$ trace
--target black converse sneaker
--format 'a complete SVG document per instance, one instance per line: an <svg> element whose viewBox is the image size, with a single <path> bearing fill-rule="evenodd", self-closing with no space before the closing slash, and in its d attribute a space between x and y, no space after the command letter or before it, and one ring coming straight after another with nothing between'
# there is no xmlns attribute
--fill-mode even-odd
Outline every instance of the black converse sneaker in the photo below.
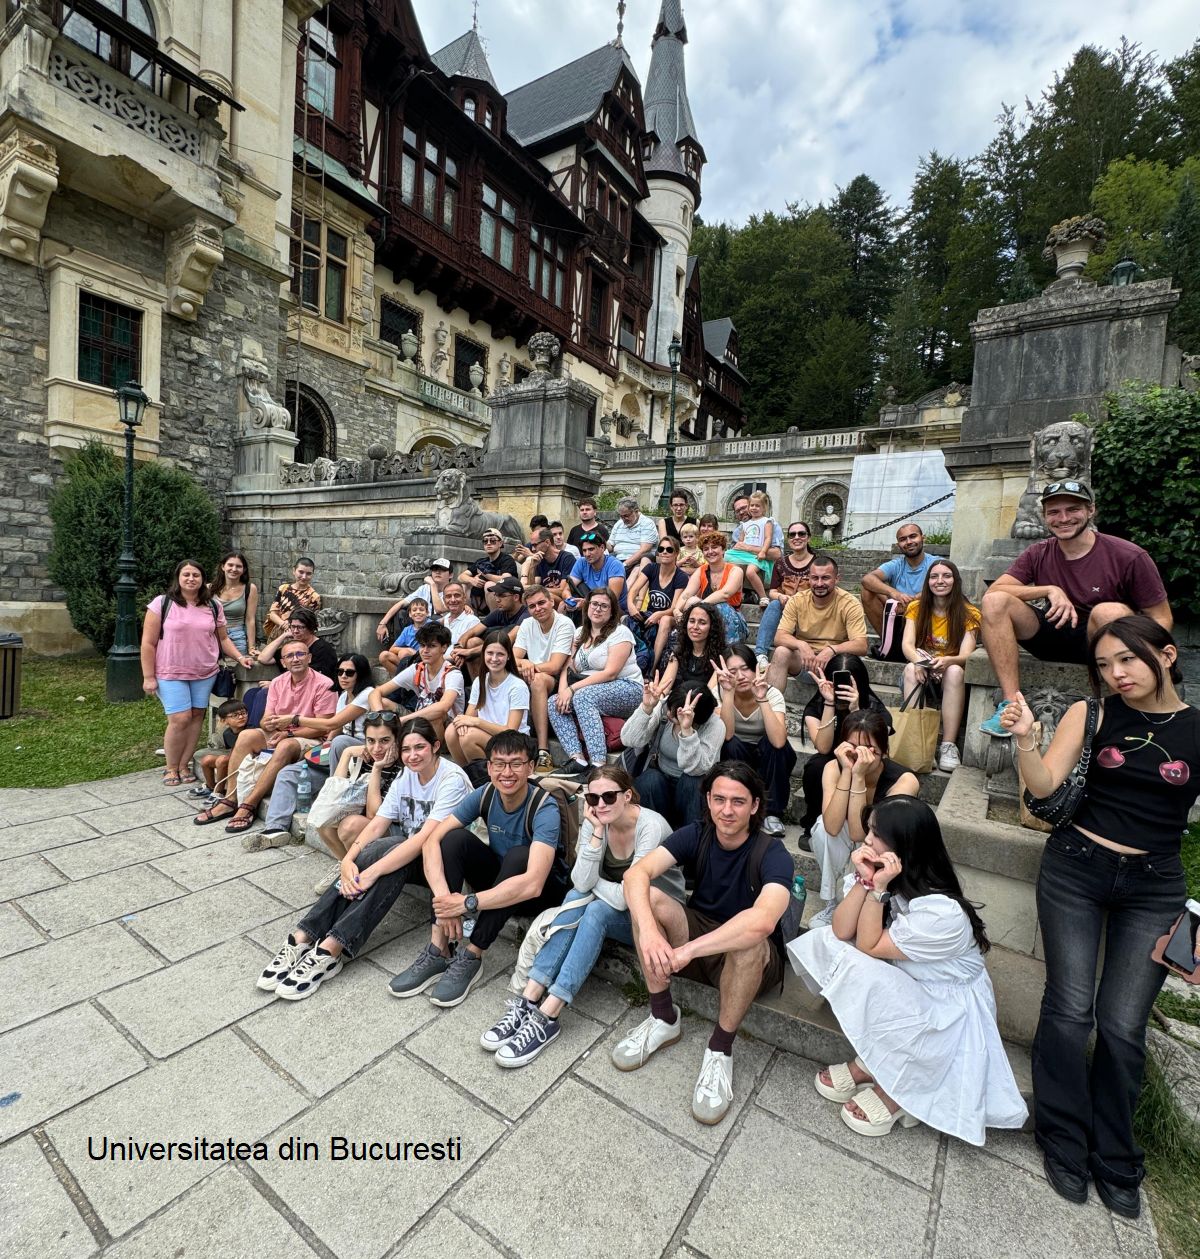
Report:
<svg viewBox="0 0 1200 1259"><path fill-rule="evenodd" d="M314 946L311 942L297 943L293 935L289 934L284 945L263 971L257 981L257 987L262 990L274 992L280 984Z"/></svg>
<svg viewBox="0 0 1200 1259"><path fill-rule="evenodd" d="M335 955L318 947L312 949L279 985L276 990L278 996L286 1000L301 1000L311 996L325 979L333 977L344 967L343 954Z"/></svg>
<svg viewBox="0 0 1200 1259"><path fill-rule="evenodd" d="M534 1006L530 1011L515 1036L497 1050L494 1061L503 1068L518 1068L529 1064L560 1034L561 1026L557 1019L550 1019Z"/></svg>
<svg viewBox="0 0 1200 1259"><path fill-rule="evenodd" d="M480 1044L483 1049L493 1053L509 1042L517 1033L533 1007L522 996L511 997L506 998L506 1010L503 1016L490 1028L481 1035Z"/></svg>

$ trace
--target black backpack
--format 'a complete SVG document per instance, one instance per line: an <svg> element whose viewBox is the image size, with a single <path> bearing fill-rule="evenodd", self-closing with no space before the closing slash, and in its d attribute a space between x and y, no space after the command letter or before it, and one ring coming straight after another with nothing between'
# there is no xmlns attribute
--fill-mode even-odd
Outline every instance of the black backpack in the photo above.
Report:
<svg viewBox="0 0 1200 1259"><path fill-rule="evenodd" d="M170 607L175 602L164 593L161 597L161 602L159 640L161 641L163 627ZM209 599L213 618L215 633L219 623L219 612L216 600Z"/></svg>

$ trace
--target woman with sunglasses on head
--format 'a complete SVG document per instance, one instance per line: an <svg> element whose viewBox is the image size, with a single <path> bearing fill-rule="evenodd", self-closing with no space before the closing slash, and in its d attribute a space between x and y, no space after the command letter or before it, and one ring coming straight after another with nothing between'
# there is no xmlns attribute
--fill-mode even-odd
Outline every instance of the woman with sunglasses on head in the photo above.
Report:
<svg viewBox="0 0 1200 1259"><path fill-rule="evenodd" d="M742 761L754 767L761 775L767 790L767 815L762 824L764 833L778 838L784 836L782 817L788 806L791 776L798 758L788 739L785 701L781 692L767 683L765 667L760 664L747 644L733 644L723 657L716 675L720 697L720 712L725 738L720 759Z"/></svg>
<svg viewBox="0 0 1200 1259"><path fill-rule="evenodd" d="M617 596L605 586L591 590L582 606L582 626L575 636L575 652L560 675L555 700L548 706L551 725L569 760L562 771L569 776L585 776L591 767L605 764L606 744L602 716L627 717L636 707L642 696L643 677L635 659L633 634L621 621Z"/></svg>
<svg viewBox="0 0 1200 1259"><path fill-rule="evenodd" d="M692 821L701 807L700 786L703 778L720 759L725 726L716 708L716 700L708 686L691 679L678 682L669 693L655 681L646 681L642 703L625 722L620 736L626 750L626 766L637 769L636 785L647 806L664 815L675 829Z"/></svg>
<svg viewBox="0 0 1200 1259"><path fill-rule="evenodd" d="M508 629L495 629L485 634L481 656L482 673L471 685L469 701L465 713L453 718L446 726L446 742L452 757L461 766L484 758L486 746L491 737L503 730L529 731L530 688L518 674Z"/></svg>
<svg viewBox="0 0 1200 1259"><path fill-rule="evenodd" d="M699 543L705 561L690 579L683 596L681 607L684 611L701 602L714 607L723 620L727 641L744 641L748 634L748 628L739 608L742 602L743 570L739 565L726 560L727 537L716 530L701 532Z"/></svg>
<svg viewBox="0 0 1200 1259"><path fill-rule="evenodd" d="M251 581L248 561L242 553L231 552L223 556L219 564L217 574L209 586L210 596L219 601L225 612L229 637L242 652L252 655L255 651L255 629L258 606L258 587Z"/></svg>
<svg viewBox="0 0 1200 1259"><path fill-rule="evenodd" d="M951 560L938 559L928 568L920 594L906 605L902 650L907 663L902 672L902 695L908 696L929 679L940 698L941 720L941 739L938 744L936 761L938 770L949 772L959 767L961 763L956 744L966 704L965 665L975 648L981 624L980 611L964 597L959 569Z"/></svg>
<svg viewBox="0 0 1200 1259"><path fill-rule="evenodd" d="M812 930L788 945L790 961L809 987L827 999L857 1057L819 1072L814 1082L820 1096L842 1104L841 1118L853 1130L871 1138L887 1135L898 1121L905 1128L920 1122L974 1145L984 1145L987 1127L1020 1128L1028 1116L997 1028L994 992L982 957L991 947L976 909L965 897L932 809L919 799L891 798L875 804L864 813L864 833L844 882L844 894L828 928Z"/></svg>
<svg viewBox="0 0 1200 1259"><path fill-rule="evenodd" d="M1200 714L1179 696L1178 649L1170 633L1150 617L1131 614L1112 621L1090 639L1088 668L1094 692L1109 691L1099 702L1083 794L1069 820L1057 825L1047 840L1037 884L1037 907L1046 960L1046 984L1032 1054L1036 1138L1043 1152L1047 1180L1060 1195L1076 1204L1086 1201L1089 1172L1103 1201L1112 1211L1134 1219L1140 1212L1139 1185L1144 1174L1143 1154L1134 1137L1133 1121L1143 1078L1147 1019L1168 971L1149 956L1158 938L1168 932L1183 908L1187 890L1180 843L1200 787ZM1001 725L1015 740L1020 771L1030 795L1044 800L1066 781L1085 751L1087 704L1081 700L1068 709L1044 753L1034 734L1034 717L1020 692L1001 714ZM1098 988L1096 982L1101 944L1106 955ZM1089 1060L1088 1048L1094 1026L1095 1044Z"/></svg>
<svg viewBox="0 0 1200 1259"><path fill-rule="evenodd" d="M808 587L808 569L816 556L809 546L811 531L807 522L797 521L787 525L786 537L787 547L784 555L774 566L757 633L755 651L760 660L766 660L772 645L787 601L795 594Z"/></svg>
<svg viewBox="0 0 1200 1259"><path fill-rule="evenodd" d="M655 561L635 570L630 576L627 595L628 619L637 624L644 639L654 649L650 672L657 672L660 660L668 644L674 623L674 616L689 578L677 567L681 545L677 538L666 536L660 539L655 552Z"/></svg>
<svg viewBox="0 0 1200 1259"><path fill-rule="evenodd" d="M596 963L605 940L614 939L631 946L633 939L622 883L625 871L662 842L672 830L664 818L640 803L638 791L624 768L606 765L590 772L584 794L585 812L579 835L571 888L548 928L549 936L537 954L521 995L510 992L503 1017L480 1038L482 1048L494 1052L497 1065L511 1069L527 1065L559 1034L561 1013L574 999ZM681 870L675 867L653 885L682 903L685 889Z"/></svg>
<svg viewBox="0 0 1200 1259"><path fill-rule="evenodd" d="M675 631L675 645L658 685L663 693L668 693L679 681L691 681L712 687L715 672L727 648L724 625L717 612L711 605L697 603L685 612L677 612L677 620L681 621L682 632Z"/></svg>
<svg viewBox="0 0 1200 1259"><path fill-rule="evenodd" d="M393 782L376 816L364 826L341 860L338 879L307 912L259 977L256 986L288 1000L303 1000L342 969L346 959L356 956L410 879L424 884L421 850L427 838L472 790L463 769L438 754L440 743L429 721L412 716L404 725L399 749L403 768ZM383 714L372 714L367 721L368 732L383 722Z"/></svg>

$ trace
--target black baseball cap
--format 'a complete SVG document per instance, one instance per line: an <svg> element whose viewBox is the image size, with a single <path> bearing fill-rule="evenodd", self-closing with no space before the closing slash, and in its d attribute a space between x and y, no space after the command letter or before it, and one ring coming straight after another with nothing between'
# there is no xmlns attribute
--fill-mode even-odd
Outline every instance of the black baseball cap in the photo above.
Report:
<svg viewBox="0 0 1200 1259"><path fill-rule="evenodd" d="M492 585L492 590L494 594L514 594L519 595L523 594L523 587L520 581L510 576L506 576Z"/></svg>

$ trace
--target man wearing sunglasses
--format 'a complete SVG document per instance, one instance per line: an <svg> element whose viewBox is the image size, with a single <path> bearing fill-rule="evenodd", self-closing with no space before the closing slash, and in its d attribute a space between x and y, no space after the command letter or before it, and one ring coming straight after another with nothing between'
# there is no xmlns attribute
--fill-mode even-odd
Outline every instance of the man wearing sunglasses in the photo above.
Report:
<svg viewBox="0 0 1200 1259"><path fill-rule="evenodd" d="M606 550L604 537L599 531L580 534L581 559L573 566L569 580L577 595L582 587L584 593L607 586L618 599L623 611L625 607L625 596L626 572L624 566Z"/></svg>
<svg viewBox="0 0 1200 1259"><path fill-rule="evenodd" d="M1114 619L1138 611L1170 630L1174 622L1161 576L1149 553L1129 541L1097 532L1093 524L1096 510L1090 486L1078 480L1060 480L1047 485L1041 495L1042 514L1051 537L1030 545L990 587L982 599L983 641L999 684L1002 697L993 715L980 725L980 731L995 737L1011 737L998 718L1019 690L1018 645L1042 660L1086 663L1088 638Z"/></svg>
<svg viewBox="0 0 1200 1259"><path fill-rule="evenodd" d="M531 540L530 554L522 569L522 580L526 586L541 585L546 589L557 607L570 592L565 580L570 576L575 561L554 538L551 530L548 526L534 531Z"/></svg>
<svg viewBox="0 0 1200 1259"><path fill-rule="evenodd" d="M560 814L557 802L541 789L530 787L535 748L532 739L514 730L493 735L486 748L489 785L477 788L435 829L421 851L425 881L433 893L431 940L411 966L393 978L389 991L399 998L413 997L431 987L430 1003L447 1008L459 1005L482 976L484 955L511 916L532 918L547 908L560 905L570 883L560 841ZM482 817L488 829L487 844L468 829ZM470 884L471 893L462 894L464 884ZM531 801L530 792L540 793Z"/></svg>

